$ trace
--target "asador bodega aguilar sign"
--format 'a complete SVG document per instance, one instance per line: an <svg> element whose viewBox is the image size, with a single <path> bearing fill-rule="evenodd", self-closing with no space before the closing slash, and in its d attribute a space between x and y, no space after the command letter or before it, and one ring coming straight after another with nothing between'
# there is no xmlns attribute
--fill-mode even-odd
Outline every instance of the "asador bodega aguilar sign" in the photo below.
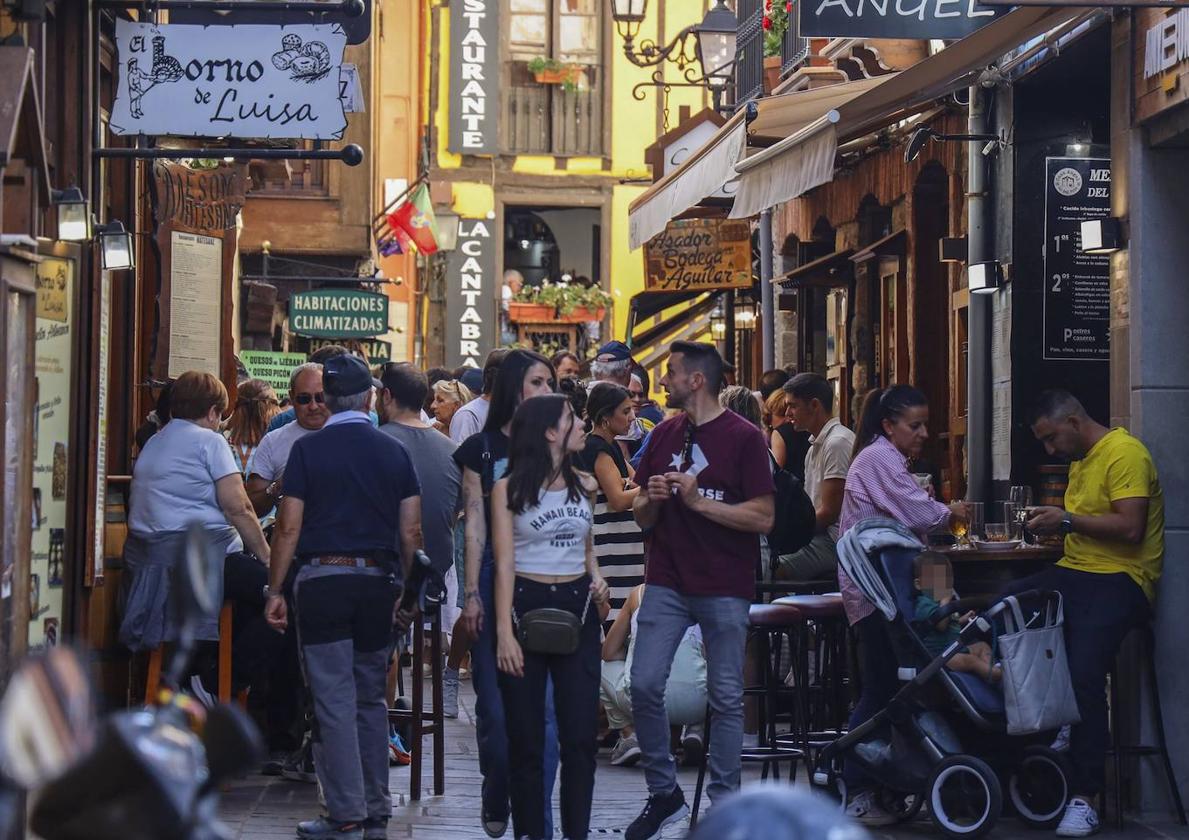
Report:
<svg viewBox="0 0 1189 840"><path fill-rule="evenodd" d="M340 68L347 37L339 25L309 25L287 26L247 25L226 26L158 25L119 20L116 27L118 79L110 129L116 135L142 134L214 137L340 139L347 124L340 96Z"/></svg>

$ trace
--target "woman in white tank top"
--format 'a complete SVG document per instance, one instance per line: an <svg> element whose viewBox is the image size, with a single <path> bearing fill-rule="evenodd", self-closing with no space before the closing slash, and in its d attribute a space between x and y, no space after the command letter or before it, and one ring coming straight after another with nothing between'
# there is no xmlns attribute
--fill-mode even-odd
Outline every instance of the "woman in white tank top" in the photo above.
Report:
<svg viewBox="0 0 1189 840"><path fill-rule="evenodd" d="M535 397L521 403L512 421L507 476L494 485L491 502L495 568L495 610L500 689L503 697L510 754L510 784L514 836L539 840L545 836L543 768L547 677L552 677L561 759L561 835L572 840L583 840L588 836L595 769L600 661L600 614L609 604L609 590L598 569L591 537L593 480L575 469L571 457L583 448L583 425L563 395ZM561 610L571 614L579 628L576 649L565 653L542 653L522 648L518 631L525 616L539 609Z"/></svg>

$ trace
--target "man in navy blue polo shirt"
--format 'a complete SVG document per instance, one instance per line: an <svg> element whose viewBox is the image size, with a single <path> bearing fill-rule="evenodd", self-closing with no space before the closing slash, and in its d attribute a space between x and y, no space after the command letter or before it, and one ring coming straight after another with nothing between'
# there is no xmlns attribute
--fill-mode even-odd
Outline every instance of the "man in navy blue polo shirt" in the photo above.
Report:
<svg viewBox="0 0 1189 840"><path fill-rule="evenodd" d="M325 361L322 385L331 416L321 430L295 441L284 474L283 495L274 540L266 615L273 629L283 631L289 621L281 587L295 555L299 564L293 593L300 650L315 710L314 763L325 797L327 816L299 823L296 835L304 840L384 838L391 805L388 787L388 731L385 686L395 607L405 573L422 541L420 485L411 459L402 443L372 427L367 412L374 384L369 369L357 356L340 356Z"/></svg>

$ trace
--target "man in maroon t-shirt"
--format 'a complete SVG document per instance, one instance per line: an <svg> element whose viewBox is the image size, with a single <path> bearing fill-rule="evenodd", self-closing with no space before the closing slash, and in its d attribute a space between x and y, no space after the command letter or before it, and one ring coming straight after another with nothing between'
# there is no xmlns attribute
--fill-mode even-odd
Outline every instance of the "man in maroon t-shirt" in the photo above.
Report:
<svg viewBox="0 0 1189 840"><path fill-rule="evenodd" d="M708 791L712 801L739 788L743 729L743 668L749 607L754 591L760 536L773 527L775 490L766 443L757 428L718 404L717 395L723 384L723 361L713 345L678 341L671 346L667 372L660 384L668 391L668 406L685 412L655 427L634 480L645 489L634 502L635 519L651 534L644 596L638 615L631 676L632 707L649 793L648 805L626 831L626 840L652 840L667 825L680 819L688 812L669 749L669 727L663 695L673 659L688 626L699 624L706 651L708 699L714 712L709 761L711 780Z"/></svg>

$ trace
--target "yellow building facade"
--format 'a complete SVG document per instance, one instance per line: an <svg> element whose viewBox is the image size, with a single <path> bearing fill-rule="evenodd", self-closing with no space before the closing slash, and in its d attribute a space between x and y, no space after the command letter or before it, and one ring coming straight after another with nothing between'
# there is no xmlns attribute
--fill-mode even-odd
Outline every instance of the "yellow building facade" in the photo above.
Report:
<svg viewBox="0 0 1189 840"><path fill-rule="evenodd" d="M681 112L699 112L709 103L703 87L664 88L648 84L656 68L635 67L625 56L611 16L610 0L452 0L426 3L421 10L424 42L428 44L423 67L423 140L428 143L428 172L436 207L462 216L459 249L447 258L444 277L427 277L424 331L428 364L478 364L488 348L501 345L499 303L504 272L516 268L529 283L589 278L611 294L613 302L601 327L599 340L624 339L631 296L643 289L643 257L628 245L628 206L652 181L644 150L680 121ZM701 21L709 7L705 0L656 0L637 39L668 43L681 29ZM681 80L674 65L662 68L668 82Z"/></svg>

